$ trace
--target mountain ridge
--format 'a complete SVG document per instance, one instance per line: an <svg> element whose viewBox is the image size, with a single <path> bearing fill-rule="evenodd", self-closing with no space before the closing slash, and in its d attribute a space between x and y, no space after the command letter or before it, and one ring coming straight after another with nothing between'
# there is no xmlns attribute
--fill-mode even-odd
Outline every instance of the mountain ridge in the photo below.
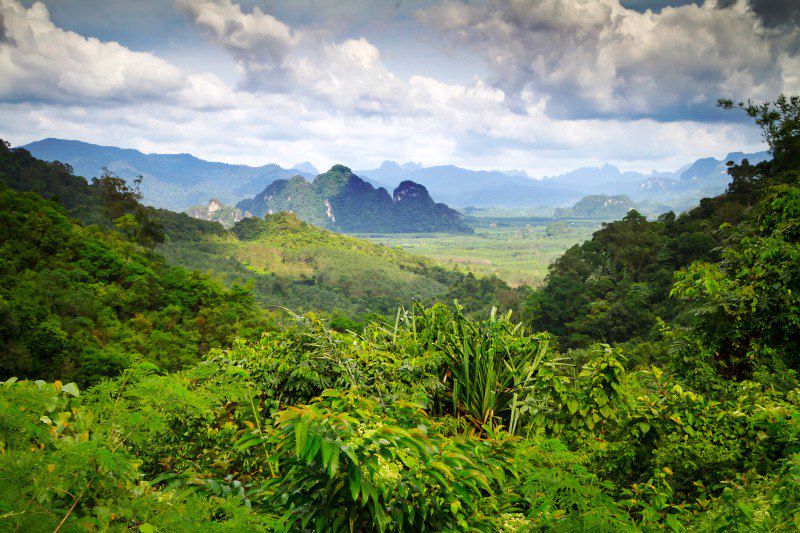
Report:
<svg viewBox="0 0 800 533"><path fill-rule="evenodd" d="M283 211L294 213L301 219L317 226L346 233L365 232L444 232L467 233L472 231L462 220L462 215L444 204L435 202L424 186L410 181L403 181L391 194L383 187L376 188L343 165L335 165L328 171L318 175L310 182L298 175L286 180L276 180L253 198L240 201L235 206L247 216L261 217Z"/></svg>
<svg viewBox="0 0 800 533"><path fill-rule="evenodd" d="M145 153L135 149L100 145L75 140L47 138L21 146L35 157L48 161L57 160L71 166L76 173L89 179L99 175L104 166L129 181L137 175L143 175L142 192L146 204L180 211L191 206L206 203L211 196L225 203L233 203L243 197L257 193L268 183L297 174L309 176L305 172L287 169L273 163L256 167L245 165L208 161L186 153L175 154Z"/></svg>
<svg viewBox="0 0 800 533"><path fill-rule="evenodd" d="M635 202L656 202L678 211L693 206L700 198L721 193L729 183L726 161L737 163L746 158L754 163L768 159L768 152L745 153L733 151L720 160L713 157L700 158L671 172L655 171L649 172L623 171L608 163L598 167L581 167L557 176L548 176L536 181L519 171L489 170L471 170L452 165L425 167L418 163L386 160L376 169L354 171L359 178L378 189L393 190L401 181L408 180L424 186L430 195L449 206L462 207L528 207L547 206L568 208L588 194L627 195ZM307 162L299 163L291 170L270 163L259 167L206 161L190 154L146 154L135 149L96 145L82 141L48 138L22 146L35 156L49 161L58 160L71 166L77 174L89 177L98 175L103 165L128 180L140 174L145 178L142 187L144 202L150 205L178 210L204 204L213 197L228 205L257 195L273 182L299 175L307 179L314 179L316 167Z"/></svg>
<svg viewBox="0 0 800 533"><path fill-rule="evenodd" d="M622 171L616 166L608 163L597 167L582 167L554 176L546 176L537 180L519 172L498 170L471 170L451 165L427 167L402 165L392 161L384 161L378 169L356 171L359 175L374 180L387 188L404 179L412 180L427 187L431 194L449 205L461 207L533 207L546 205L567 208L587 195L626 195L635 201L657 201L666 203L674 209L681 210L691 206L702 197L721 193L729 183L726 161L739 163L746 158L753 164L769 158L767 151L749 153L729 152L722 160L711 157L697 159L671 172L654 170L648 173L633 171Z"/></svg>

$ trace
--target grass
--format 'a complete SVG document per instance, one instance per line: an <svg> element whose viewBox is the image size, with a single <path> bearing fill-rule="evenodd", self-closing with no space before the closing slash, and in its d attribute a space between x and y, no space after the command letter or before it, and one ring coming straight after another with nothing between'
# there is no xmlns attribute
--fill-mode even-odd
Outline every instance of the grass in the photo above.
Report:
<svg viewBox="0 0 800 533"><path fill-rule="evenodd" d="M297 310L341 311L351 316L374 312L390 314L400 305L408 305L414 300L429 301L447 292L448 286L426 271L432 260L344 235L333 233L301 222L294 217L273 215L268 221L264 221L261 233L240 240L232 231L220 236L212 235L196 241L169 240L158 248L169 263L208 273L223 282L248 283L259 303L266 305L281 305Z"/></svg>
<svg viewBox="0 0 800 533"><path fill-rule="evenodd" d="M313 276L314 268L308 263L287 258L280 248L266 246L262 243L257 241L238 243L235 247L237 259L249 268L260 273L271 273L291 279L299 279L305 276Z"/></svg>
<svg viewBox="0 0 800 533"><path fill-rule="evenodd" d="M600 222L566 221L554 227L553 220L531 217L475 217L469 221L475 228L475 235L431 234L365 234L359 235L377 243L401 248L414 254L430 257L442 265L470 270L477 274L494 274L513 286L526 284L535 287L542 283L547 273L547 267L568 248L589 238L599 228Z"/></svg>

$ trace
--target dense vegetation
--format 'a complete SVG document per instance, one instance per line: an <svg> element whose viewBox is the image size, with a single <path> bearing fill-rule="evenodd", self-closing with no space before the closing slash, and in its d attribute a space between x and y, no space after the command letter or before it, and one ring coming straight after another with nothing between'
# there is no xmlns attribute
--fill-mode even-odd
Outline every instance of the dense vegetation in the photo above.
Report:
<svg viewBox="0 0 800 533"><path fill-rule="evenodd" d="M173 370L200 360L211 348L229 345L235 336L254 336L255 327L263 327L249 293L240 287L227 289L199 274L166 265L162 258L119 233L106 231L96 226L83 227L67 217L62 207L33 193L20 193L0 186L0 332L0 374L7 376L77 380L83 384L97 381L102 376L115 374L135 362L151 362L166 370Z"/></svg>
<svg viewBox="0 0 800 533"><path fill-rule="evenodd" d="M349 168L336 164L328 171L315 177L311 184L300 176L273 182L262 192L253 198L240 201L236 206L243 213L258 217L283 211L295 213L299 218L316 226L344 232L436 232L471 233L471 229L462 220L462 215L444 204L434 202L425 187L410 181L404 181L394 190L393 197L382 187L377 189L351 172Z"/></svg>
<svg viewBox="0 0 800 533"><path fill-rule="evenodd" d="M73 383L9 379L0 385L0 527L8 530L269 531L640 531L787 531L800 529L800 357L797 332L800 321L800 98L781 98L772 104L740 106L763 128L774 158L767 163L732 165L730 192L681 217L667 215L652 223L635 213L600 230L590 242L572 249L554 267L546 287L531 296L529 311L536 322L548 319L541 309L585 305L600 318L595 327L551 326L557 336L528 330L509 315L492 311L480 319L468 316L458 304L402 307L391 320L375 319L355 331L336 331L313 314L289 315L281 328L266 328L258 340L243 338L226 347L212 348L204 360L171 372L147 362L133 364L86 390ZM237 225L240 242L268 238L283 225L301 225L296 218L284 216ZM599 294L621 309L631 304L628 332L618 314L591 300ZM599 281L617 287L598 293Z"/></svg>
<svg viewBox="0 0 800 533"><path fill-rule="evenodd" d="M70 168L58 162L48 163L35 158L23 149L10 150L5 144L0 149L0 182L14 189L32 191L61 203L69 216L107 230L117 230L138 243L155 249L169 264L205 272L228 285L249 285L258 304L287 306L296 310L313 310L341 317L347 322L375 313L391 316L398 307L415 299L431 303L435 300L451 301L459 297L468 310L486 312L494 305L504 309L517 309L524 292L512 290L497 277L480 277L439 267L424 259L329 232L300 222L294 217L285 213L269 216L271 230L256 237L239 239L238 235L249 234L246 230L226 231L220 224L161 209L141 206L137 184L132 188L109 170L90 182L73 175ZM243 221L245 229L258 221Z"/></svg>
<svg viewBox="0 0 800 533"><path fill-rule="evenodd" d="M544 286L533 294L527 303L527 318L534 327L556 334L564 346L574 347L587 345L594 341L621 342L636 338L651 339L658 335L657 318L674 320L683 309L669 295L675 272L697 260L719 260L719 247L742 220L754 200L752 192L732 190L727 194L701 200L699 206L676 217L671 211L650 222L636 210L631 210L620 220L606 224L587 241L571 248L550 267Z"/></svg>

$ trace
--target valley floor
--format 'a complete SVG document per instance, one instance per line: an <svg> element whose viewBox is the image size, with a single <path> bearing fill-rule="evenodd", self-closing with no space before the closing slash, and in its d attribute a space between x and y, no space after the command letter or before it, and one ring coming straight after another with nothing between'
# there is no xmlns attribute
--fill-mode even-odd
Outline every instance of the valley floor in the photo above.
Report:
<svg viewBox="0 0 800 533"><path fill-rule="evenodd" d="M547 267L567 249L589 238L601 225L596 221L554 221L542 218L526 217L503 218L499 217L477 221L474 235L459 235L439 233L363 234L356 235L387 246L398 246L411 253L431 258L445 266L469 270L476 274L489 275L494 274L513 287L524 285L536 287L541 285L547 273Z"/></svg>

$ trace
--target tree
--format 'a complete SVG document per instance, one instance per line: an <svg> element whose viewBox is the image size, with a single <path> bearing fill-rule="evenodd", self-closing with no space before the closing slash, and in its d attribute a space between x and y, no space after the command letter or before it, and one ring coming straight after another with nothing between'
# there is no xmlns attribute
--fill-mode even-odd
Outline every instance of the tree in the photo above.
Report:
<svg viewBox="0 0 800 533"><path fill-rule="evenodd" d="M737 108L745 111L762 130L762 135L770 150L773 159L768 164L774 174L787 170L800 168L800 96L787 96L782 94L773 102L767 102L756 104L750 101L734 103L731 99L718 99L718 106L728 110Z"/></svg>

